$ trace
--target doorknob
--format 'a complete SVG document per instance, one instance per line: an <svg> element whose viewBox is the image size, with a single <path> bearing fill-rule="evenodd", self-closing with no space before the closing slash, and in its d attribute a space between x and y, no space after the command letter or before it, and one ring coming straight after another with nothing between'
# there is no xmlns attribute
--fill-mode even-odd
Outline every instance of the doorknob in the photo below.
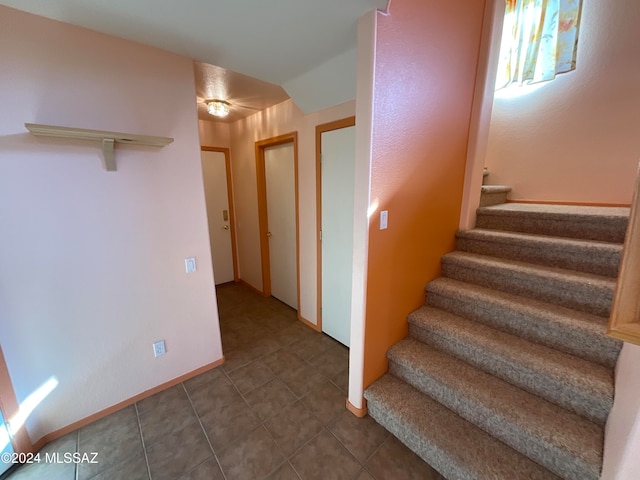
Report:
<svg viewBox="0 0 640 480"><path fill-rule="evenodd" d="M272 233L271 232L267 232L267 237L269 237L269 239L272 235Z"/></svg>
<svg viewBox="0 0 640 480"><path fill-rule="evenodd" d="M230 226L229 228L229 225L225 225L221 228L224 230L229 230Z"/></svg>

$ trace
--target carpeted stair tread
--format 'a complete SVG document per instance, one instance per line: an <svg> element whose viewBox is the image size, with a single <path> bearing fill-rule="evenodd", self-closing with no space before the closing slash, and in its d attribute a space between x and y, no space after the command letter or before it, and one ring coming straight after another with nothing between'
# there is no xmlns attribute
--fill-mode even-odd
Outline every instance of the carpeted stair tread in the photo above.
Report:
<svg viewBox="0 0 640 480"><path fill-rule="evenodd" d="M587 239L623 243L629 215L629 208L623 207L600 207L536 204L505 203L497 205L480 207L477 211L477 218L476 227L481 228L512 231L566 237Z"/></svg>
<svg viewBox="0 0 640 480"><path fill-rule="evenodd" d="M603 430L600 426L545 400L484 372L452 356L412 339L404 339L389 350L390 372L479 427L563 478L579 480L598 479L602 460Z"/></svg>
<svg viewBox="0 0 640 480"><path fill-rule="evenodd" d="M499 185L482 185L481 188L481 193L508 193L511 191L511 187L507 186Z"/></svg>
<svg viewBox="0 0 640 480"><path fill-rule="evenodd" d="M436 308L425 306L409 314L410 336L419 341L431 345L508 382L597 423L604 425L613 403L613 370L596 364L520 338L473 321L465 319Z"/></svg>
<svg viewBox="0 0 640 480"><path fill-rule="evenodd" d="M605 317L609 315L616 281L610 278L585 273L488 256L456 251L442 256L442 271L444 276L547 302L554 303L570 308Z"/></svg>
<svg viewBox="0 0 640 480"><path fill-rule="evenodd" d="M369 415L397 437L412 450L436 469L449 480L492 479L528 480L550 480L559 478L551 472L517 452L437 402L392 375L387 374L378 380L365 391Z"/></svg>
<svg viewBox="0 0 640 480"><path fill-rule="evenodd" d="M497 230L475 229L456 232L458 250L485 255L489 255L532 263L585 272L604 276L617 277L622 249L622 244L607 242L583 240L532 234L527 234L501 231Z"/></svg>
<svg viewBox="0 0 640 480"><path fill-rule="evenodd" d="M628 219L630 208L626 207L593 206L579 205L543 204L523 203L514 202L498 207L490 208L491 211L516 212L518 215L523 214L537 214L551 216L570 216L575 217L604 219L608 218L622 220Z"/></svg>
<svg viewBox="0 0 640 480"><path fill-rule="evenodd" d="M521 337L600 364L610 368L614 368L622 343L606 335L606 319L586 313L508 293L440 276L426 286L427 296L427 304L473 320Z"/></svg>

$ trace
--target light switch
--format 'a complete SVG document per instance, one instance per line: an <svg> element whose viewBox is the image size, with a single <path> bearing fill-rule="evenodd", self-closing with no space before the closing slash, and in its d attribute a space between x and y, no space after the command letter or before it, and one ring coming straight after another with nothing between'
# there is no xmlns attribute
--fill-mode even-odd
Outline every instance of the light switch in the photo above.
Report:
<svg viewBox="0 0 640 480"><path fill-rule="evenodd" d="M197 270L196 261L195 257L190 257L185 259L185 263L186 273L191 273L196 271Z"/></svg>
<svg viewBox="0 0 640 480"><path fill-rule="evenodd" d="M387 229L388 225L388 212L389 211L385 210L380 212L380 230L382 230Z"/></svg>

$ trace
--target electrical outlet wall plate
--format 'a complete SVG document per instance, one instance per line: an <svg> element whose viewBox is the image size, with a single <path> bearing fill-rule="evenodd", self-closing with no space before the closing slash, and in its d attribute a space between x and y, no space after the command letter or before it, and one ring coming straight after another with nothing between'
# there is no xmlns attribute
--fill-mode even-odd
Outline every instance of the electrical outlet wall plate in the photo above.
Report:
<svg viewBox="0 0 640 480"><path fill-rule="evenodd" d="M186 273L191 273L196 271L197 270L196 261L195 257L190 257L185 259L185 265Z"/></svg>
<svg viewBox="0 0 640 480"><path fill-rule="evenodd" d="M166 353L166 349L164 340L159 340L161 341L154 342L153 345L154 357L157 357L165 354Z"/></svg>

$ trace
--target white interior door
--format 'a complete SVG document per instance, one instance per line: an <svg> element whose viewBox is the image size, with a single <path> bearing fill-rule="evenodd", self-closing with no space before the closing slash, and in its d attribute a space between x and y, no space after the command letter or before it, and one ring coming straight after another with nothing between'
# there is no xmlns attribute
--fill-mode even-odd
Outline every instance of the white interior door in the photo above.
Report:
<svg viewBox="0 0 640 480"><path fill-rule="evenodd" d="M350 341L353 241L354 193L355 169L355 127L352 126L322 133L321 140L322 161L321 166L322 203L321 207L322 253L322 331L349 347Z"/></svg>
<svg viewBox="0 0 640 480"><path fill-rule="evenodd" d="M294 144L294 143L286 143L264 149L267 208L267 222L268 226L271 285L271 295L297 310L298 306L297 291L297 256L296 233Z"/></svg>
<svg viewBox="0 0 640 480"><path fill-rule="evenodd" d="M215 284L225 283L234 281L234 272L230 221L229 198L227 184L226 160L224 152L202 151L201 154L209 232Z"/></svg>

